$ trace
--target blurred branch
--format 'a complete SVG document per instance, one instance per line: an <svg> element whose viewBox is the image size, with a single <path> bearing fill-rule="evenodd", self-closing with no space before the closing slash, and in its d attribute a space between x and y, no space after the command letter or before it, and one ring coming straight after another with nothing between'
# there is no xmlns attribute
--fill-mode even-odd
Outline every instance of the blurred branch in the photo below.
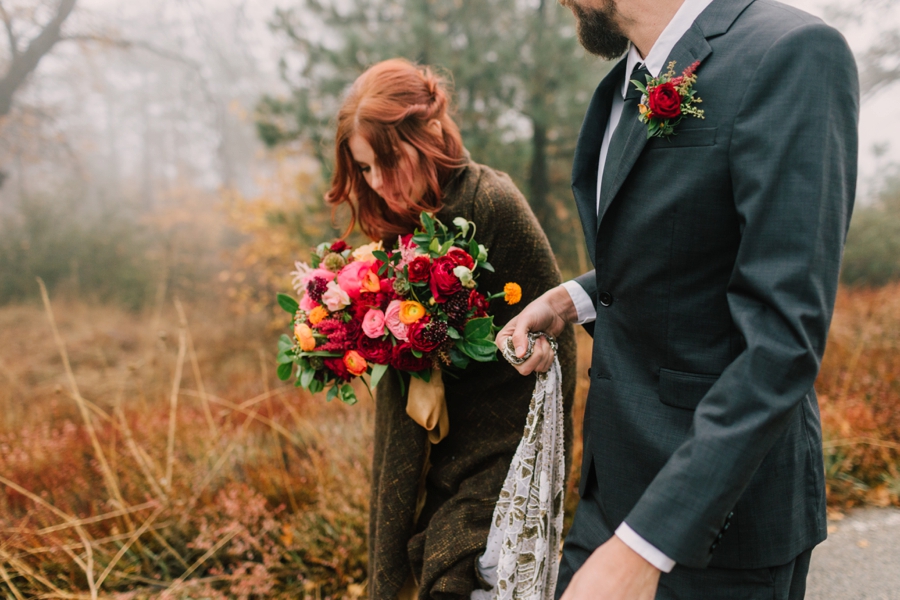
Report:
<svg viewBox="0 0 900 600"><path fill-rule="evenodd" d="M900 30L886 33L878 43L870 47L861 58L862 67L860 75L862 92L866 96L870 96L889 85L900 80Z"/></svg>
<svg viewBox="0 0 900 600"><path fill-rule="evenodd" d="M0 117L9 114L15 92L35 69L41 60L61 38L61 26L73 10L77 0L61 0L53 17L43 28L40 33L31 40L23 52L13 54L8 70L0 80ZM12 27L8 14L4 10L3 17L7 24L7 31L15 40L15 35L11 33Z"/></svg>
<svg viewBox="0 0 900 600"><path fill-rule="evenodd" d="M0 18L3 19L7 33L11 52L13 59L18 55L18 40L12 26L12 20L1 1L0 4Z"/></svg>
<svg viewBox="0 0 900 600"><path fill-rule="evenodd" d="M94 34L73 34L60 37L61 41L87 41L94 42L123 49L138 49L146 51L162 58L182 63L196 69L201 68L198 63L182 55L170 52L143 41L136 41Z"/></svg>

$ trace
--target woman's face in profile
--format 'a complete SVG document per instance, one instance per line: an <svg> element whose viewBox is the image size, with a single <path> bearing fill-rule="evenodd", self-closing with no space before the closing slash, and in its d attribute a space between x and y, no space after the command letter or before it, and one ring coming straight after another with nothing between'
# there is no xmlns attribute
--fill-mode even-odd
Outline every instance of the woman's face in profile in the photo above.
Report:
<svg viewBox="0 0 900 600"><path fill-rule="evenodd" d="M358 134L354 134L348 141L348 146L352 155L366 182L375 193L384 198L383 188L384 184L383 173L374 150L367 140ZM412 188L408 191L411 198L418 198L425 190L426 184L423 178L417 176L419 160L417 151L410 143L400 141L401 150L407 154L409 162L399 161L399 169L407 169L411 164L413 171L412 176L405 179L413 181Z"/></svg>

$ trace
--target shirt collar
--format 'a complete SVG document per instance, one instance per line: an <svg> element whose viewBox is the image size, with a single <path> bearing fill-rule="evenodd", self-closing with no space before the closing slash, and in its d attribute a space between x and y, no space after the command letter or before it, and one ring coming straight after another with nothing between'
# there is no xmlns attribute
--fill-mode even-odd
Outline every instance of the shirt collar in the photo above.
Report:
<svg viewBox="0 0 900 600"><path fill-rule="evenodd" d="M622 91L622 97L625 97L632 71L636 65L644 63L653 78L658 77L662 71L666 60L678 42L691 27L696 19L714 0L685 0L661 34L645 58L641 57L636 47L630 43L626 65L626 76Z"/></svg>

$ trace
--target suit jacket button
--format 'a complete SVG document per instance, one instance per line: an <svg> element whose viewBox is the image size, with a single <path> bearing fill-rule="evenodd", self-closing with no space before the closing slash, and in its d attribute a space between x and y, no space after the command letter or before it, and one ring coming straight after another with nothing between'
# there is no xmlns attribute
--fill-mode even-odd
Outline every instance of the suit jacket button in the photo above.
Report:
<svg viewBox="0 0 900 600"><path fill-rule="evenodd" d="M727 520L729 520L733 518L734 514L733 512L730 512L727 517Z"/></svg>
<svg viewBox="0 0 900 600"><path fill-rule="evenodd" d="M723 531L727 530L730 526L730 522L726 522L723 527Z"/></svg>
<svg viewBox="0 0 900 600"><path fill-rule="evenodd" d="M600 293L599 297L599 301L601 305L605 307L609 307L613 302L613 296L609 292L605 291Z"/></svg>
<svg viewBox="0 0 900 600"><path fill-rule="evenodd" d="M713 543L710 548L710 552L714 551L716 548L718 544L719 543Z"/></svg>
<svg viewBox="0 0 900 600"><path fill-rule="evenodd" d="M723 534L722 533L718 533L720 534L717 534L717 540L721 540L723 538Z"/></svg>

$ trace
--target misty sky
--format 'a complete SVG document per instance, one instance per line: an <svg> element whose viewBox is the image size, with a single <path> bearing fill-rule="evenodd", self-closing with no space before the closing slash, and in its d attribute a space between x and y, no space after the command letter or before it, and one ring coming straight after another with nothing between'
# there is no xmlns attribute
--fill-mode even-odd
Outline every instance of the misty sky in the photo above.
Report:
<svg viewBox="0 0 900 600"><path fill-rule="evenodd" d="M865 198L873 192L873 183L882 180L878 175L887 164L900 164L900 141L893 138L900 136L900 121L895 117L897 101L894 96L900 85L895 85L864 101L860 127L860 197ZM900 26L900 2L885 1L879 4L876 0L861 22L848 22L835 17L833 10L829 12L825 7L857 6L861 0L784 0L785 2L822 17L840 29L847 37L854 51L860 54L883 31ZM241 3L246 20L245 35L252 36L253 59L258 63L261 87L277 91L280 87L277 72L277 59L283 42L277 39L267 30L266 23L276 6L290 6L288 0L254 0ZM182 12L186 18L196 19L239 4L236 0L182 0L157 4L166 8L149 8L152 4L126 2L125 0L81 0L80 7L91 12L102 21L105 14L113 20L140 18L141 11L160 10L175 14ZM885 123L884 115L889 115L889 120Z"/></svg>

